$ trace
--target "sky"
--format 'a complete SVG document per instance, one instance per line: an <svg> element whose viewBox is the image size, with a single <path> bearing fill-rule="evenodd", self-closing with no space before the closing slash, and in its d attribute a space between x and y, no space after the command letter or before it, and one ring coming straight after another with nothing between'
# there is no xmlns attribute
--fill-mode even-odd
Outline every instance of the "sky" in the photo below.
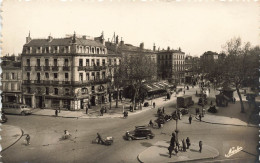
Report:
<svg viewBox="0 0 260 163"><path fill-rule="evenodd" d="M143 2L138 0L106 0L102 1L94 0L20 0L3 0L2 5L2 45L2 55L8 54L17 54L22 52L22 48L30 30L31 38L46 38L50 35L55 38L59 38L63 37L67 34L73 34L86 35L95 37L99 36L103 30L105 39L112 38L114 32L127 43L137 46L144 41L144 47L148 49L152 49L154 42L157 48L163 49L167 49L168 45L171 49L177 49L181 47L182 51L193 56L198 56L207 51L221 52L225 43L229 40L235 37L241 37L243 42L250 42L253 46L260 45L260 1L252 0L249 2L245 0L237 0L233 2L227 1L223 2L210 0L188 0L179 2L168 0L161 1L157 0Z"/></svg>

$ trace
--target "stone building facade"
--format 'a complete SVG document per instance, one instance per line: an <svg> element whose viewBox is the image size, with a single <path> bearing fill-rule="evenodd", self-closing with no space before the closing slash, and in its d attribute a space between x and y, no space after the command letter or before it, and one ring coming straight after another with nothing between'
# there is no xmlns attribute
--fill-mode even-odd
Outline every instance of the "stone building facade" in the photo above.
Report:
<svg viewBox="0 0 260 163"><path fill-rule="evenodd" d="M50 36L46 39L31 39L30 34L26 39L26 43L23 47L22 58L22 77L23 81L22 85L22 89L24 93L24 102L34 108L60 108L74 110L84 109L87 104L96 105L100 103L105 103L107 100L107 84L108 80L107 73L107 51L104 40L103 35L96 38L91 38L84 36L78 37L74 32L73 36L62 38L53 38Z"/></svg>
<svg viewBox="0 0 260 163"><path fill-rule="evenodd" d="M21 62L19 61L2 61L1 65L2 71L1 77L2 89L2 102L23 103L22 102L22 93L21 89L22 77Z"/></svg>
<svg viewBox="0 0 260 163"><path fill-rule="evenodd" d="M180 50L171 50L168 46L168 49L166 50L158 50L157 54L158 76L159 80L168 80L174 83L184 83L185 79L185 75L184 77L185 71L185 53Z"/></svg>

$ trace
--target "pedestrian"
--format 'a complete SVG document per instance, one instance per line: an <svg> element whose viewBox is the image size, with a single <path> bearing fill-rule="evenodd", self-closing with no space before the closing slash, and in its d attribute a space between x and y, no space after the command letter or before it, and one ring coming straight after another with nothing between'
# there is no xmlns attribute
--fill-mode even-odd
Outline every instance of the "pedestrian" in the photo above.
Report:
<svg viewBox="0 0 260 163"><path fill-rule="evenodd" d="M177 147L179 152L180 149L180 144L178 140L176 138L176 149Z"/></svg>
<svg viewBox="0 0 260 163"><path fill-rule="evenodd" d="M192 116L190 114L189 118L189 122L191 125L192 120Z"/></svg>
<svg viewBox="0 0 260 163"><path fill-rule="evenodd" d="M172 152L174 148L172 148L174 147L170 145L168 148L169 154L169 158L171 158Z"/></svg>
<svg viewBox="0 0 260 163"><path fill-rule="evenodd" d="M103 111L104 111L102 107L100 110L101 116L103 116Z"/></svg>
<svg viewBox="0 0 260 163"><path fill-rule="evenodd" d="M61 111L61 105L59 108L59 114Z"/></svg>
<svg viewBox="0 0 260 163"><path fill-rule="evenodd" d="M149 125L149 126L153 127L153 123L152 120L150 120Z"/></svg>
<svg viewBox="0 0 260 163"><path fill-rule="evenodd" d="M209 95L210 93L210 87L209 89Z"/></svg>
<svg viewBox="0 0 260 163"><path fill-rule="evenodd" d="M170 143L171 146L175 146L175 141L176 137L174 132L173 131Z"/></svg>
<svg viewBox="0 0 260 163"><path fill-rule="evenodd" d="M185 89L183 92L185 96Z"/></svg>
<svg viewBox="0 0 260 163"><path fill-rule="evenodd" d="M163 115L164 114L164 110L165 111L163 106L162 111Z"/></svg>
<svg viewBox="0 0 260 163"><path fill-rule="evenodd" d="M30 145L30 136L31 135L27 134L26 139L27 145Z"/></svg>
<svg viewBox="0 0 260 163"><path fill-rule="evenodd" d="M203 115L199 114L199 120L201 121L202 116Z"/></svg>
<svg viewBox="0 0 260 163"><path fill-rule="evenodd" d="M88 107L90 110L91 106L90 103L88 101Z"/></svg>
<svg viewBox="0 0 260 163"><path fill-rule="evenodd" d="M155 108L155 102L153 102L153 108Z"/></svg>
<svg viewBox="0 0 260 163"><path fill-rule="evenodd" d="M186 144L183 138L182 143L183 151L186 152L186 147L187 149Z"/></svg>
<svg viewBox="0 0 260 163"><path fill-rule="evenodd" d="M187 148L188 149L190 148L188 147L192 144L190 144L190 140L188 136L186 140Z"/></svg>
<svg viewBox="0 0 260 163"><path fill-rule="evenodd" d="M179 149L176 145L175 150L176 156L177 156Z"/></svg>
<svg viewBox="0 0 260 163"><path fill-rule="evenodd" d="M158 128L161 128L161 123L159 119L158 120Z"/></svg>
<svg viewBox="0 0 260 163"><path fill-rule="evenodd" d="M97 138L95 139L98 139L98 144L102 143L103 142L100 134L98 132L97 134Z"/></svg>
<svg viewBox="0 0 260 163"><path fill-rule="evenodd" d="M55 113L56 118L58 115L58 110L56 108Z"/></svg>
<svg viewBox="0 0 260 163"><path fill-rule="evenodd" d="M199 113L199 110L200 109L196 108L196 117Z"/></svg>
<svg viewBox="0 0 260 163"><path fill-rule="evenodd" d="M202 141L199 141L199 150L201 154L202 151Z"/></svg>
<svg viewBox="0 0 260 163"><path fill-rule="evenodd" d="M88 105L86 105L86 114L88 114Z"/></svg>

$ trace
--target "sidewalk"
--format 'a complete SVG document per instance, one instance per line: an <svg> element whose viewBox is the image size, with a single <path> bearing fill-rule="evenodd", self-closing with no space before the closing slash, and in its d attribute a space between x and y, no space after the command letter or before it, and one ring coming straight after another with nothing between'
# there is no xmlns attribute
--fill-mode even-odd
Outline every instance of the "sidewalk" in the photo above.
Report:
<svg viewBox="0 0 260 163"><path fill-rule="evenodd" d="M3 125L2 123L1 128L1 138L0 142L1 146L1 152L12 146L14 144L22 137L23 133L23 132L20 128L13 126L7 125Z"/></svg>
<svg viewBox="0 0 260 163"><path fill-rule="evenodd" d="M171 158L169 158L169 151L168 153L169 141L167 144L167 141L158 141L157 143L150 147L145 150L138 155L138 160L141 162L149 163L168 162L177 162L190 161L206 159L213 158L217 157L219 154L218 150L214 148L207 145L203 144L202 153L199 152L199 145L197 144L191 144L190 149L187 149L187 152L185 152L179 151L178 155L176 156L174 151Z"/></svg>

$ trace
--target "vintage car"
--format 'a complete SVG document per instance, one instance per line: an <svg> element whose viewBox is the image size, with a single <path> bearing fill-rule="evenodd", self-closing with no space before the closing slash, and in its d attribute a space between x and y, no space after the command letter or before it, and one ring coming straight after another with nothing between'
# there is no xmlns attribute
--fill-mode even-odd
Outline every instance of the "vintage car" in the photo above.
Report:
<svg viewBox="0 0 260 163"><path fill-rule="evenodd" d="M185 115L189 113L189 109L185 108L181 108L180 111L182 115Z"/></svg>
<svg viewBox="0 0 260 163"><path fill-rule="evenodd" d="M127 131L125 135L125 139L128 140L134 140L149 139L153 139L155 135L152 132L152 131L145 126L136 126L134 131Z"/></svg>
<svg viewBox="0 0 260 163"><path fill-rule="evenodd" d="M2 108L5 114L15 114L24 115L22 116L26 115L31 114L33 109L28 106L23 104L7 103L3 103Z"/></svg>

